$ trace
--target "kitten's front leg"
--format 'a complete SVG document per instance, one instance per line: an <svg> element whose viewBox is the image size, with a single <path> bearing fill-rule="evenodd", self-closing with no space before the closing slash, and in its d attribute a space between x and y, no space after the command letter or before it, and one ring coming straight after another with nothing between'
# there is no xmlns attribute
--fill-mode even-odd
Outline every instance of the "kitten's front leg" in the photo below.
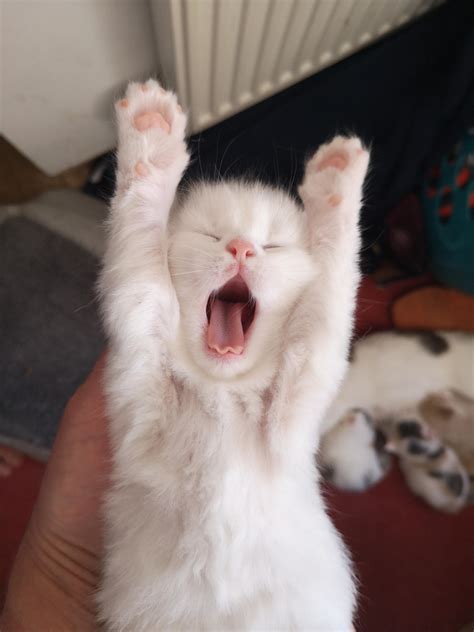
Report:
<svg viewBox="0 0 474 632"><path fill-rule="evenodd" d="M316 376L322 385L327 382L327 398L322 398L322 409L327 406L343 375L351 335L356 293L360 277L359 266L360 233L358 225L363 192L363 186L369 162L369 153L358 138L339 136L320 148L306 166L304 181L299 190L307 216L311 252L319 272L317 279L308 295L305 308L313 314L315 326L312 335L313 365L320 374Z"/></svg>
<svg viewBox="0 0 474 632"><path fill-rule="evenodd" d="M304 180L299 190L307 215L311 250L321 272L329 277L332 281L339 277L344 286L353 286L358 280L358 261L357 256L360 244L358 224L362 197L362 189L369 162L369 154L358 138L336 137L329 143L320 147L306 167ZM350 279L345 275L350 273Z"/></svg>
<svg viewBox="0 0 474 632"><path fill-rule="evenodd" d="M303 183L299 190L307 215L310 248L319 272L317 280L308 296L309 300L308 308L313 310L320 328L326 328L324 332L339 351L347 352L355 301L355 295L360 277L358 255L360 246L359 219L364 182L369 162L369 154L358 138L336 137L329 143L321 147L307 164Z"/></svg>
<svg viewBox="0 0 474 632"><path fill-rule="evenodd" d="M315 419L320 419L334 395L344 373L351 333L356 291L359 280L358 254L360 245L360 239L358 226L363 184L369 161L369 154L357 138L337 137L321 147L307 164L303 183L299 190L307 216L309 245L317 271L317 277L304 294L293 313L288 328L287 347L292 353L286 353L278 390L282 404L278 407L278 416L283 419L286 415L284 404L289 398L294 401L300 391L305 397L308 392L314 393L312 404L313 415L309 420L308 432L313 432Z"/></svg>
<svg viewBox="0 0 474 632"><path fill-rule="evenodd" d="M180 180L189 158L184 140L186 118L172 93L165 91L156 81L150 80L143 84L133 83L129 85L125 98L116 103L119 139L117 158L117 189L110 212L108 244L101 281L101 289L106 325L112 342L126 341L135 345L147 344L150 335L164 337L177 314L176 299L169 277L167 259L167 224L169 212Z"/></svg>

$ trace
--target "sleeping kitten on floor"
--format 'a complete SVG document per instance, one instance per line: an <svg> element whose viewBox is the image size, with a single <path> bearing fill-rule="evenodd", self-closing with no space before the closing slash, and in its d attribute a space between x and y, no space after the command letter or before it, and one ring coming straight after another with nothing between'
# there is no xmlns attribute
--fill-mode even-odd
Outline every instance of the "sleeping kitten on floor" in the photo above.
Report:
<svg viewBox="0 0 474 632"><path fill-rule="evenodd" d="M101 282L104 317L110 343L106 384L113 456L112 485L106 501L106 559L99 599L101 619L109 630L312 630L341 632L352 629L356 593L347 552L327 515L319 490L313 455L318 443L319 423L344 374L358 278L359 208L369 155L358 139L339 137L321 148L308 163L300 193L304 209L282 192L246 181L196 185L184 198L176 198L176 189L189 159L184 139L186 118L174 97L153 81L130 85L125 98L117 104L119 135L117 192L110 212L108 245Z"/></svg>
<svg viewBox="0 0 474 632"><path fill-rule="evenodd" d="M406 419L407 413L403 411L393 414L388 422L392 429L392 434L402 435L406 438L437 440L447 447L447 453L454 451L457 459L450 459L453 465L451 469L444 467L444 476L438 478L454 481L454 488L464 490L464 485L460 485L459 469L463 470L469 479L469 490L466 498L467 502L474 502L474 400L455 389L444 389L427 395L418 405L410 410L409 419ZM465 496L464 491L460 491L460 496Z"/></svg>
<svg viewBox="0 0 474 632"><path fill-rule="evenodd" d="M414 493L423 499L426 503L439 510L450 513L459 512L466 504L468 499L470 484L468 475L459 457L453 449L442 441L419 414L419 407L405 409L381 423L387 438L385 448L388 452L398 456L400 468L407 484Z"/></svg>
<svg viewBox="0 0 474 632"><path fill-rule="evenodd" d="M372 334L354 343L351 363L340 390L325 416L322 426L323 433L334 426L349 409L360 408L373 413L377 409L395 412L419 402L430 393L453 387L474 400L473 360L474 354L474 335L460 332L422 332L418 334L389 331Z"/></svg>
<svg viewBox="0 0 474 632"><path fill-rule="evenodd" d="M384 450L384 441L380 442L380 436L371 415L362 409L355 409L347 412L339 422L321 438L319 457L320 466L325 477L335 486L341 489L351 491L363 491L373 486L385 476L390 464L390 458Z"/></svg>
<svg viewBox="0 0 474 632"><path fill-rule="evenodd" d="M392 331L373 334L357 341L354 345L349 369L340 390L323 419L322 427L323 437L319 457L322 463L331 464L333 482L342 489L362 491L371 486L374 464L378 458L377 453L361 440L362 435L347 426L341 435L338 430L349 410L363 410L377 423L379 417L395 414L406 406L414 406L435 389L445 389L455 386L474 397L474 383L472 379L472 359L474 355L474 335L452 332L431 332L405 333ZM353 451L346 448L352 441ZM325 453L330 445L330 453ZM355 461L359 465L353 468Z"/></svg>

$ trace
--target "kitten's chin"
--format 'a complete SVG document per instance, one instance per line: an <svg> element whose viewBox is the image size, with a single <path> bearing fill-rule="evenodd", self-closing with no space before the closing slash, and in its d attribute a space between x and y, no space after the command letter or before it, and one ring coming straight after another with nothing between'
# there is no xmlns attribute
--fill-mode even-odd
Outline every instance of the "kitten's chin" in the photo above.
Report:
<svg viewBox="0 0 474 632"><path fill-rule="evenodd" d="M257 376L262 371L266 373L265 369L270 359L269 355L263 352L263 345L258 343L260 336L251 332L252 336L245 343L241 353L236 354L231 352L220 353L208 347L206 336L203 337L202 344L199 350L195 355L196 362L205 373L214 380L220 381L239 380L253 375Z"/></svg>
<svg viewBox="0 0 474 632"><path fill-rule="evenodd" d="M269 367L272 363L273 354L271 352L270 345L266 338L258 312L258 304L255 308L254 318L245 333L242 347L238 353L231 351L218 351L209 346L209 323L205 323L200 337L187 347L195 365L211 379L219 382L226 381L238 381L245 380L250 377L254 377L257 381L268 373Z"/></svg>
<svg viewBox="0 0 474 632"><path fill-rule="evenodd" d="M270 317L265 313L259 313L258 302L255 311L255 317L246 333L242 352L237 354L229 352L221 353L208 347L208 321L202 322L199 331L193 327L183 327L180 347L183 352L182 357L192 375L197 368L201 376L206 376L214 382L232 382L247 383L250 378L252 384L261 384L271 377L274 365L275 353L278 347L275 343L278 337L275 333L281 325L281 318ZM186 336L186 330L192 334Z"/></svg>

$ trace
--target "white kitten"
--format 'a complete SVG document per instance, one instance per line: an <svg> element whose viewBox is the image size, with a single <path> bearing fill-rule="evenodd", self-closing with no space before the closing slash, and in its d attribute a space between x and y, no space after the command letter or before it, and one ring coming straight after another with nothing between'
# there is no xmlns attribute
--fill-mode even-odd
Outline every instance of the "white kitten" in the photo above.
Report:
<svg viewBox="0 0 474 632"><path fill-rule="evenodd" d="M377 409L382 410L389 414L408 406L413 406L434 391L450 388L455 388L474 399L473 361L474 355L474 335L465 333L444 331L435 333L440 348L433 352L429 350L421 335L405 334L398 332L386 332L376 333L358 341L354 346L353 359L339 392L325 416L322 428L324 433L337 423L350 408L362 408L373 414Z"/></svg>
<svg viewBox="0 0 474 632"><path fill-rule="evenodd" d="M188 157L184 141L185 117L171 93L165 93L155 81L129 85L126 98L117 104L119 134L117 194L112 204L108 247L101 281L104 315L111 346L106 380L113 452L112 486L106 502L106 560L99 600L102 620L113 630L201 629L238 630L287 629L333 631L350 630L355 606L355 592L349 560L340 538L328 518L318 488L313 455L317 445L319 423L344 374L358 277L359 206L369 156L356 138L338 138L321 148L308 164L300 193L305 210L283 193L255 184L232 182L198 186L169 213Z"/></svg>
<svg viewBox="0 0 474 632"><path fill-rule="evenodd" d="M346 413L336 426L335 426L322 437L321 441L319 458L323 471L332 484L341 489L353 491L362 491L374 485L384 477L389 467L389 459L377 444L377 433L373 420L369 414L361 409L354 409Z"/></svg>

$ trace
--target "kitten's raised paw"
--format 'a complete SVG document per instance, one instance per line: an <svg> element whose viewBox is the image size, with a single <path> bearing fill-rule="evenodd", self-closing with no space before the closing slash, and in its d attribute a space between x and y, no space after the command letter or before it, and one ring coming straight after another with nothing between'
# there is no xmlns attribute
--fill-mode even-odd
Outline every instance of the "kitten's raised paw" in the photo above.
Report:
<svg viewBox="0 0 474 632"><path fill-rule="evenodd" d="M129 83L125 97L116 103L116 108L119 132L118 163L120 177L127 182L134 179L145 178L153 174L155 170L167 171L176 167L176 171L181 172L188 160L184 137L186 118L173 93L165 91L155 80L149 80L145 83Z"/></svg>
<svg viewBox="0 0 474 632"><path fill-rule="evenodd" d="M369 153L358 138L337 136L331 142L320 147L314 156L307 164L304 183L300 189L302 199L317 199L333 208L341 206L344 200L351 199L356 195L360 195L361 188L367 170L369 159Z"/></svg>
<svg viewBox="0 0 474 632"><path fill-rule="evenodd" d="M368 153L363 147L360 139L353 137L335 137L330 143L322 146L317 152L307 167L317 172L321 172L327 169L332 168L342 171L355 167L358 162L364 162L364 157L368 160Z"/></svg>

